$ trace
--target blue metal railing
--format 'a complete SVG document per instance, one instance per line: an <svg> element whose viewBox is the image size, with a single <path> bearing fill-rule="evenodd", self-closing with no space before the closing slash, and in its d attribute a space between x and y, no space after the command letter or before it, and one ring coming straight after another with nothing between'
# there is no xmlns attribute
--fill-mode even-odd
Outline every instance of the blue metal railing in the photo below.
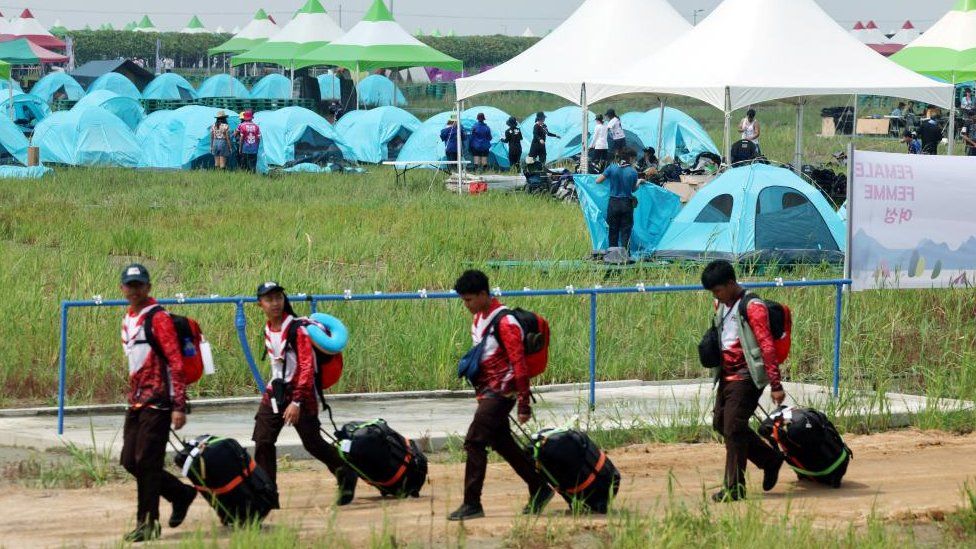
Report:
<svg viewBox="0 0 976 549"><path fill-rule="evenodd" d="M577 288L570 286L560 289L533 290L529 289L506 291L497 288L492 291L493 295L500 297L530 297L589 296L590 320L589 343L589 405L595 407L596 399L597 329L597 307L599 295L685 292L698 292L705 291L699 285L680 285L646 286L642 283L635 286L628 286ZM852 282L848 279L786 281L777 279L773 281L743 284L747 288L754 289L784 287L788 288L833 286L836 290L835 296L833 374L833 396L838 396L840 383L840 366L842 333L843 289ZM259 393L263 391L265 384L250 349L246 333L245 304L258 301L255 297L240 296L236 297L178 298L157 299L160 305L194 305L231 304L236 306L235 326L245 359L250 369ZM117 307L129 305L125 300L104 300L97 298L89 301L62 301L61 308L58 405L58 434L63 434L66 393L68 322L68 311L72 308L103 307ZM388 301L458 299L456 292L430 292L423 290L413 293L390 293L354 294L348 290L341 294L316 295L302 294L289 295L292 302L308 302L313 313L320 302L367 301Z"/></svg>

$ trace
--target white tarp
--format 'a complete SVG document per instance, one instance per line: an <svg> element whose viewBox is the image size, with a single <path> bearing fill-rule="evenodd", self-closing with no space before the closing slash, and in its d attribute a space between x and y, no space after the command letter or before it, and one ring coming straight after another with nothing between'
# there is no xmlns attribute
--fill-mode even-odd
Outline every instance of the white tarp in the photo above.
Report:
<svg viewBox="0 0 976 549"><path fill-rule="evenodd" d="M976 200L976 190L972 175L976 170L976 158L914 155L856 151L851 160L852 187L848 203L848 218L851 243L849 250L849 271L855 290L898 288L966 287L976 282L976 219L971 212Z"/></svg>
<svg viewBox="0 0 976 549"><path fill-rule="evenodd" d="M880 45L889 43L888 39L880 30L877 26L874 21L869 21L864 27L864 28L858 37L862 43L870 45Z"/></svg>
<svg viewBox="0 0 976 549"><path fill-rule="evenodd" d="M917 39L922 34L914 26L911 21L906 21L900 30L892 36L889 43L906 45Z"/></svg>
<svg viewBox="0 0 976 549"><path fill-rule="evenodd" d="M626 93L652 93L694 97L725 111L727 89L732 110L767 101L815 95L874 94L905 98L948 107L952 96L951 86L935 82L902 67L880 56L843 29L812 0L726 0L696 27L661 50L595 84L587 83L587 93L590 103Z"/></svg>
<svg viewBox="0 0 976 549"><path fill-rule="evenodd" d="M537 91L550 93L580 105L582 85L603 77L612 69L625 66L651 52L656 51L690 29L691 25L665 0L587 0L564 22L536 44L509 61L478 75L457 80L458 99L464 99L493 91ZM708 70L701 66L689 70Z"/></svg>

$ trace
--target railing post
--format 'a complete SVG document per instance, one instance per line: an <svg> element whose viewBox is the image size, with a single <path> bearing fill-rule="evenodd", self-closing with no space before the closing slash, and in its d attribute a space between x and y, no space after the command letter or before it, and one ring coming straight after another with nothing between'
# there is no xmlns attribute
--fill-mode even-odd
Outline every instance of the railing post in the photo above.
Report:
<svg viewBox="0 0 976 549"><path fill-rule="evenodd" d="M595 410L595 383L596 371L597 349L597 296L596 292L590 292L590 313L589 368L589 405L591 410Z"/></svg>
<svg viewBox="0 0 976 549"><path fill-rule="evenodd" d="M317 300L313 297L311 298L310 299L310 315L313 314L317 313Z"/></svg>
<svg viewBox="0 0 976 549"><path fill-rule="evenodd" d="M834 345L833 368L833 395L836 399L839 395L842 334L842 315L843 293L843 283L837 283L836 287L835 308Z"/></svg>
<svg viewBox="0 0 976 549"><path fill-rule="evenodd" d="M264 392L265 383L257 367L250 349L246 333L246 317L244 311L244 305L243 301L236 302L236 310L235 325L245 359L250 369L257 386L257 390L259 394Z"/></svg>
<svg viewBox="0 0 976 549"><path fill-rule="evenodd" d="M62 302L60 314L60 340L59 363L58 413L57 420L57 429L58 435L63 435L64 429L65 406L66 392L66 365L67 345L68 323L68 308L65 302Z"/></svg>

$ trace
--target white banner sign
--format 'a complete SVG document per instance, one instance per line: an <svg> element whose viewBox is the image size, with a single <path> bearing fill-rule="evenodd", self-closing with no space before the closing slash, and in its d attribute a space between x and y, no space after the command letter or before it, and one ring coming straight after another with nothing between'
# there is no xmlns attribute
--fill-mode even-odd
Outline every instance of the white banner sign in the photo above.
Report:
<svg viewBox="0 0 976 549"><path fill-rule="evenodd" d="M927 156L855 151L850 162L852 185L848 202L849 246L848 271L856 289L962 287L976 283L976 157Z"/></svg>

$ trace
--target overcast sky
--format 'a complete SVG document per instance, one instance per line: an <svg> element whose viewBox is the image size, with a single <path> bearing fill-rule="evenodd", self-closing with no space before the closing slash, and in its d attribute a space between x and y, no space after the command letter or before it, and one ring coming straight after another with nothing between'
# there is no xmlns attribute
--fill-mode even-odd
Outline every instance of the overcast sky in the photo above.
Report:
<svg viewBox="0 0 976 549"><path fill-rule="evenodd" d="M193 14L197 14L209 29L221 25L228 30L246 24L258 8L265 8L280 23L287 21L305 0L23 0L19 3L0 0L0 11L7 17L15 17L27 6L43 24L49 27L59 18L68 28L80 28L87 24L94 27L110 21L116 28L147 13L161 30L177 30L183 27ZM445 34L451 29L458 34L521 34L527 26L540 35L555 27L581 4L583 0L387 0L399 22L412 33L420 28L428 32L436 28ZM845 27L852 27L856 20L874 20L884 32L897 30L909 18L920 28L926 29L954 5L955 0L817 0L820 5ZM347 29L354 25L362 16L373 0L322 0L323 4L337 22ZM699 19L717 5L721 0L670 0L673 6L691 21L696 10L704 10L698 14ZM649 22L648 30L653 33L653 22Z"/></svg>

